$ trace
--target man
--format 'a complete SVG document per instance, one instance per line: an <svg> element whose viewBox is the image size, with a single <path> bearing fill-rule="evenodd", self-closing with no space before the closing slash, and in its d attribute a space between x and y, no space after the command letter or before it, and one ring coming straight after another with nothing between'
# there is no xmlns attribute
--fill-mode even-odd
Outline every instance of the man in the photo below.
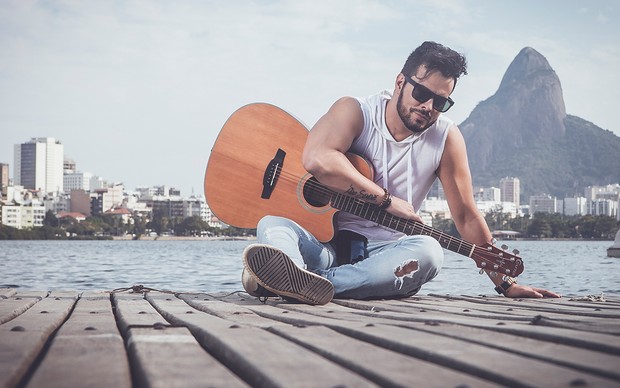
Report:
<svg viewBox="0 0 620 388"><path fill-rule="evenodd" d="M493 241L491 233L475 205L464 140L457 126L443 114L454 104L450 97L460 76L466 74L466 59L455 51L434 42L425 42L409 56L401 72L397 75L393 93L387 91L362 99L345 97L338 100L310 131L303 153L303 167L320 182L333 190L374 204L395 216L423 222L416 213L435 179L440 179L456 226L463 239L478 245ZM337 217L338 237L326 244L320 242L300 225L286 218L269 216L262 218L257 227L258 243L245 249L243 283L246 291L255 296L280 295L311 304L326 304L333 298L390 298L411 296L438 274L443 262L443 250L436 240L424 235L408 236L342 212ZM560 297L556 293L515 283L514 279L487 271L498 292L510 297ZM358 154L371 162L375 170L374 180L366 178L347 160L346 152Z"/></svg>

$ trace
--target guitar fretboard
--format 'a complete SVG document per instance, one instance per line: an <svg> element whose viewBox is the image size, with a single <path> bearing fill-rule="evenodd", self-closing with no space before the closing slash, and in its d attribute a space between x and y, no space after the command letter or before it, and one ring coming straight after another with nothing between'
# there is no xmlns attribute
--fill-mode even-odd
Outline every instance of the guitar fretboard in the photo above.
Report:
<svg viewBox="0 0 620 388"><path fill-rule="evenodd" d="M377 206L343 194L333 192L330 198L330 204L334 208L357 216L394 230L410 235L427 235L437 240L443 248L468 257L472 256L474 245L464 240L450 235L419 222L402 218L391 214L384 210L378 208Z"/></svg>

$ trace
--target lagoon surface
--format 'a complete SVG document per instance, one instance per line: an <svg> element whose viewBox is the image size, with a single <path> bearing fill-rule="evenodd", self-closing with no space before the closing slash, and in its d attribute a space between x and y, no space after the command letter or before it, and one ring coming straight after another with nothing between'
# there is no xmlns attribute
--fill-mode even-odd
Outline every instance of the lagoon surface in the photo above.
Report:
<svg viewBox="0 0 620 388"><path fill-rule="evenodd" d="M243 289L240 280L242 268L241 255L245 247L255 241L191 240L116 241L0 241L0 287L12 287L21 290L56 290L107 291L139 284L152 288L181 292L235 292ZM509 241L510 249L518 248L526 269L519 277L519 283L547 288L568 296L602 295L620 296L620 258L606 257L606 248L612 245L612 241ZM437 278L423 287L419 294L495 294L492 283L485 275L479 275L474 260L447 251L442 271Z"/></svg>

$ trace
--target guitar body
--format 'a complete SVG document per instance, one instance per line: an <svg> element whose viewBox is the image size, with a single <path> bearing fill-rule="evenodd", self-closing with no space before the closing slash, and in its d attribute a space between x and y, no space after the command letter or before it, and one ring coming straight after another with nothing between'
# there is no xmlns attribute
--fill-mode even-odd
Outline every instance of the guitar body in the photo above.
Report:
<svg viewBox="0 0 620 388"><path fill-rule="evenodd" d="M312 177L302 166L302 153L308 134L308 129L291 115L279 108L269 104L257 103L244 106L233 113L224 125L214 145L207 166L204 183L205 196L212 212L224 223L241 228L256 228L258 221L266 215L282 216L293 220L302 225L318 239L324 242L328 241L334 236L334 217L337 210L331 207L328 201L320 204L305 194L307 184ZM277 179L268 198L263 198L266 171L272 160L277 154L279 149L285 153ZM367 177L372 178L373 168L361 157L350 154L349 159L359 171Z"/></svg>

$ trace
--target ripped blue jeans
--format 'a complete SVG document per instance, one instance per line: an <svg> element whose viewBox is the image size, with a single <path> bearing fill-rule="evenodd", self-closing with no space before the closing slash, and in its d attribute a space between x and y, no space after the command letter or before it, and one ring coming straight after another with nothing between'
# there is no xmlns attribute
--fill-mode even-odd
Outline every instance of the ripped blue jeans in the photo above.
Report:
<svg viewBox="0 0 620 388"><path fill-rule="evenodd" d="M326 278L334 285L336 298L364 299L391 298L411 296L418 292L423 284L433 279L440 271L444 256L443 249L435 239L424 235L407 236L395 241L368 241L368 258L353 264L337 265L335 250L329 243L322 243L297 223L285 218L273 216L267 216L261 219L257 227L257 238L259 243L271 245L283 251L299 266Z"/></svg>

